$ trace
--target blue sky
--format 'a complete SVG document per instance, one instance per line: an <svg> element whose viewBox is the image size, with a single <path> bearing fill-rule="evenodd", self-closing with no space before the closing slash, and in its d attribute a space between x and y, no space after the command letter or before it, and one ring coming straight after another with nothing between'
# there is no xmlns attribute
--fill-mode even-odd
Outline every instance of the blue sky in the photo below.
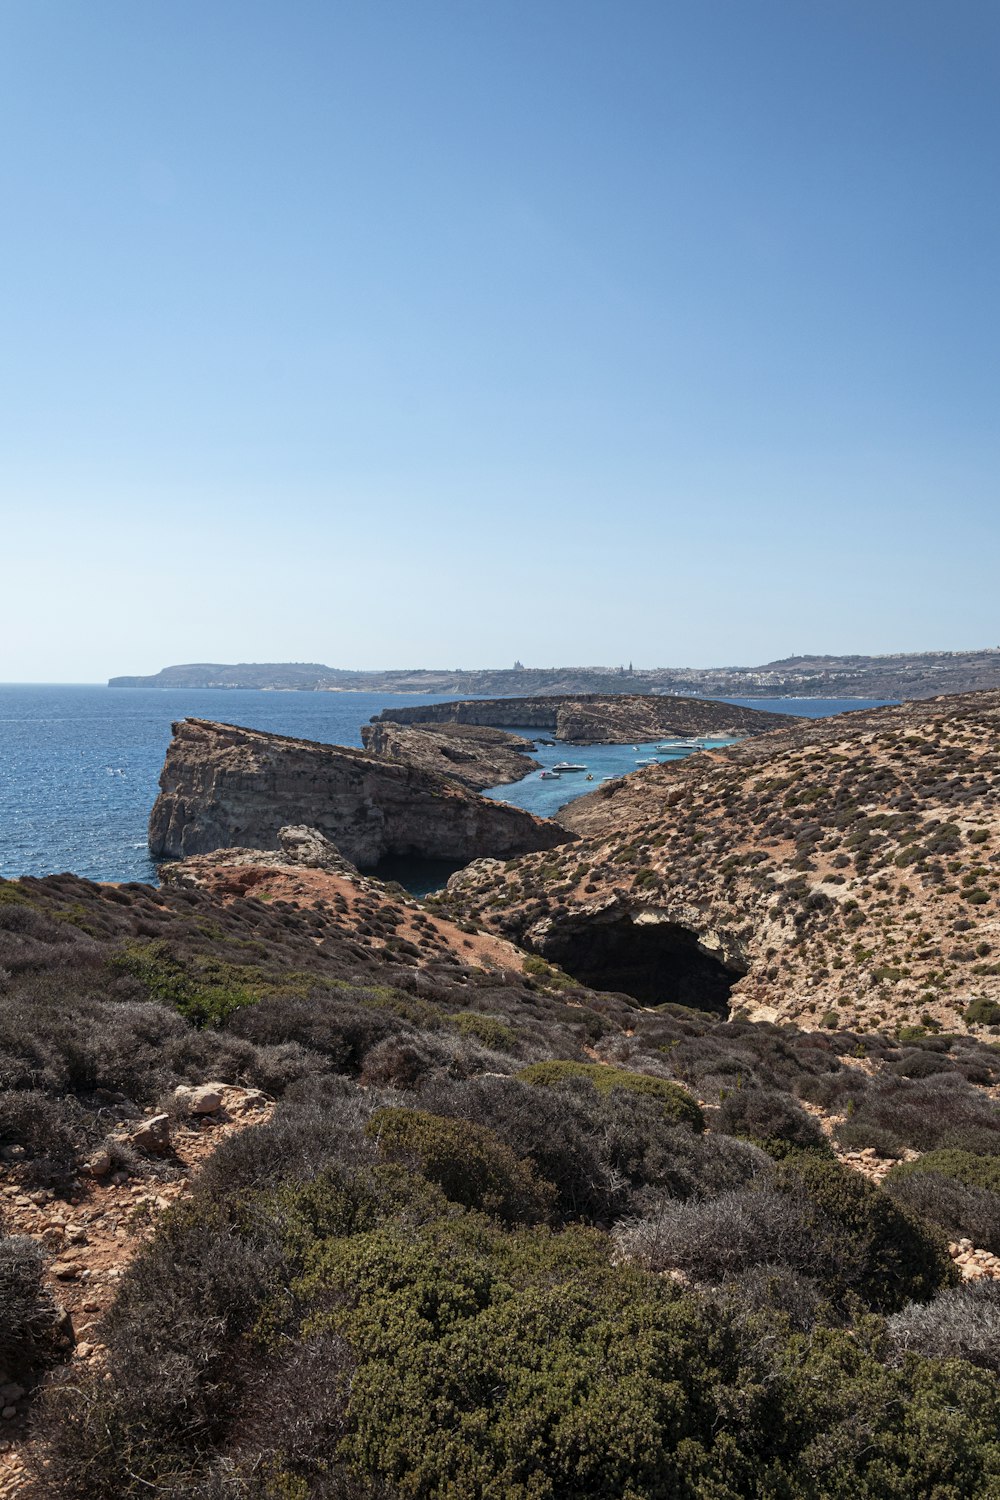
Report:
<svg viewBox="0 0 1000 1500"><path fill-rule="evenodd" d="M88 681L188 660L317 660L340 666L754 663L793 652L951 648L998 644L1000 10L993 0L614 0L322 0L86 0L6 0L0 6L0 475L5 615L0 680Z"/></svg>

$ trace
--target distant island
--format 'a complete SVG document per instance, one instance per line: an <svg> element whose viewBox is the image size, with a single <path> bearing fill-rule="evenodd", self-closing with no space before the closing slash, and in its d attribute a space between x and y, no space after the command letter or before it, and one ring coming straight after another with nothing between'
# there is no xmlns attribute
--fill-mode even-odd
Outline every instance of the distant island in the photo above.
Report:
<svg viewBox="0 0 1000 1500"><path fill-rule="evenodd" d="M410 669L356 670L333 668L317 663L204 663L169 666L150 676L115 676L108 681L112 688L297 690L507 696L534 696L619 693L692 696L714 698L791 696L841 698L920 699L950 693L1000 688L1000 648L980 650L879 655L828 655L794 656L755 667L685 668L579 667L527 668L518 663L511 669Z"/></svg>

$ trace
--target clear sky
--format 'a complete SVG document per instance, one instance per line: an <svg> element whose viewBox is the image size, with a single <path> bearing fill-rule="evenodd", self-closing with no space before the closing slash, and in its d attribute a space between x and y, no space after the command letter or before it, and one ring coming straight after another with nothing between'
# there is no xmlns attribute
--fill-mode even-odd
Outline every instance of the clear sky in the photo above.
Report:
<svg viewBox="0 0 1000 1500"><path fill-rule="evenodd" d="M747 665L790 653L996 646L1000 525L1000 9L995 0L93 0L0 0L0 488L3 604L0 680L94 681L183 661L314 660L347 667L605 663Z"/></svg>

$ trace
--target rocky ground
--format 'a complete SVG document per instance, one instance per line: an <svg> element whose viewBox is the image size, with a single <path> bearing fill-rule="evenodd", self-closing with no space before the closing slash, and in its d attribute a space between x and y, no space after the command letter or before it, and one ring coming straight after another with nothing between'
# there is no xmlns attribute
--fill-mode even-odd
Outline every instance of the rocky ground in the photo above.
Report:
<svg viewBox="0 0 1000 1500"><path fill-rule="evenodd" d="M450 956L472 967L504 973L522 973L527 953L477 923L459 922L439 913L401 888L365 876L340 857L334 847L314 830L289 828L280 830L281 850L225 849L161 867L165 886L200 888L225 905L248 896L289 909L323 911L326 933L351 938L361 936L375 958L402 959L418 968Z"/></svg>
<svg viewBox="0 0 1000 1500"><path fill-rule="evenodd" d="M26 1236L40 1244L46 1259L45 1284L61 1318L60 1336L66 1359L83 1367L99 1367L103 1353L99 1327L131 1258L151 1237L162 1214L186 1196L192 1174L226 1136L269 1118L273 1105L261 1092L210 1080L177 1096L173 1119L150 1110L144 1120L119 1134L132 1150L133 1162L129 1170L109 1170L105 1152L82 1164L79 1176L58 1190L22 1185L18 1166L9 1159L0 1171L0 1205L9 1233ZM30 1426L37 1385L10 1380L0 1385L0 1498L7 1500L26 1492L31 1478Z"/></svg>
<svg viewBox="0 0 1000 1500"><path fill-rule="evenodd" d="M621 919L676 924L729 968L732 1005L751 1017L872 1029L901 1022L955 1030L1000 1019L1000 693L978 693L813 721L674 764L649 768L573 802L562 816L583 841L563 850L512 862L473 865L450 882L447 903L452 914L480 918L493 929L558 962L573 973L564 935L573 928Z"/></svg>

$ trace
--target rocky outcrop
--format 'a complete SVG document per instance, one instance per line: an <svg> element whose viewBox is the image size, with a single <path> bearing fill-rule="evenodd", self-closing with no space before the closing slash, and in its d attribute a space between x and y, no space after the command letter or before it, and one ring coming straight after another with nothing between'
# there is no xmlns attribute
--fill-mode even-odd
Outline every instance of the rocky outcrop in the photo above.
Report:
<svg viewBox="0 0 1000 1500"><path fill-rule="evenodd" d="M185 860L163 863L160 868L160 878L163 885L211 886L216 871L253 870L255 874L269 870L312 869L352 879L360 876L357 867L342 856L335 846L316 829L303 826L287 826L279 829L276 849L234 848L220 848L204 854L188 856Z"/></svg>
<svg viewBox="0 0 1000 1500"><path fill-rule="evenodd" d="M282 827L305 824L333 842L340 854L360 868L371 868L389 854L467 861L485 854L504 859L527 851L549 849L574 837L559 826L502 803L488 801L443 777L355 750L191 718L175 725L149 827L149 846L154 858L177 859L222 848L277 849Z"/></svg>
<svg viewBox="0 0 1000 1500"><path fill-rule="evenodd" d="M766 712L721 702L669 696L617 694L613 695L554 696L453 702L415 708L392 708L383 711L373 723L510 726L519 729L549 731L556 739L576 743L625 743L669 736L718 736L722 738L761 734L797 722L792 716Z"/></svg>
<svg viewBox="0 0 1000 1500"><path fill-rule="evenodd" d="M532 748L532 741L497 728L453 723L441 724L418 723L404 725L386 721L362 726L361 733L365 748L381 759L399 761L429 772L448 777L471 789L478 791L515 782L541 766L528 753Z"/></svg>

